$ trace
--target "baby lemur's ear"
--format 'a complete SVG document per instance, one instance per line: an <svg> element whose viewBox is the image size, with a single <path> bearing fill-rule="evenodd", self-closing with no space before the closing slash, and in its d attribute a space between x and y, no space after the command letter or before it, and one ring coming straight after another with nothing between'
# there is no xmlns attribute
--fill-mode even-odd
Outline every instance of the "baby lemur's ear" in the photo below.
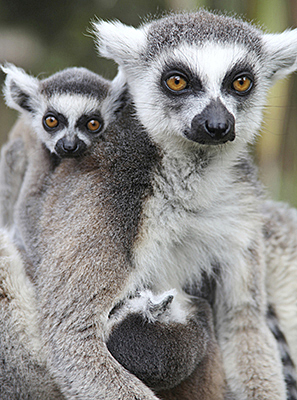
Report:
<svg viewBox="0 0 297 400"><path fill-rule="evenodd" d="M1 66L2 71L7 75L5 80L4 87L4 95L7 105L12 108L22 112L23 111L34 112L36 102L39 95L39 81L38 79L27 74L23 69L19 68L12 64L7 64Z"/></svg>
<svg viewBox="0 0 297 400"><path fill-rule="evenodd" d="M107 58L112 59L121 66L125 68L129 68L129 66L134 64L135 69L135 63L139 62L140 57L146 44L146 31L145 27L137 28L137 29L131 26L128 26L118 21L107 22L103 21L97 21L92 24L94 29L93 32L95 36L95 40L96 46L100 55Z"/></svg>
<svg viewBox="0 0 297 400"><path fill-rule="evenodd" d="M264 34L263 39L264 49L266 54L264 55L271 78L273 82L276 80L284 77L290 73L297 70L297 29L292 30L287 30L282 33L278 34Z"/></svg>

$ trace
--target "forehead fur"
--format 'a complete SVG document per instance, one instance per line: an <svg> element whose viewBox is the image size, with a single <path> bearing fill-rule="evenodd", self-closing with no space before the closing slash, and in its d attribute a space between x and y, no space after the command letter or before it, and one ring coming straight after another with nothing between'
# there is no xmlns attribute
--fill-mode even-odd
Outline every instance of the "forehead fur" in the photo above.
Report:
<svg viewBox="0 0 297 400"><path fill-rule="evenodd" d="M110 82L90 71L84 68L69 68L55 74L48 78L41 81L41 92L49 97L58 94L72 94L85 95L95 97L100 100L106 96L110 86Z"/></svg>
<svg viewBox="0 0 297 400"><path fill-rule="evenodd" d="M220 43L238 43L246 46L258 54L261 52L261 40L262 32L249 24L239 19L235 19L227 16L211 13L204 10L201 10L195 13L189 13L173 14L152 22L148 26L148 34L147 47L145 56L148 60L153 58L162 50L171 47L175 47L182 43L203 45L206 41L210 41Z"/></svg>

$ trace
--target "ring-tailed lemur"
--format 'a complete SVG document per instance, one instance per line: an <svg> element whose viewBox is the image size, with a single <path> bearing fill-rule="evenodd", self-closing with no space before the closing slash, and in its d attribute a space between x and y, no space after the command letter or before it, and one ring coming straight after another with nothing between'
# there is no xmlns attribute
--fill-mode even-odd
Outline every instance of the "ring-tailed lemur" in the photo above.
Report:
<svg viewBox="0 0 297 400"><path fill-rule="evenodd" d="M144 141L142 127L133 117L133 108L129 102L119 114L117 121L108 125L103 138L94 144L84 156L64 161L51 170L49 153L38 142L30 155L30 159L16 216L16 221L21 230L26 248L35 268L34 274L42 336L49 351L49 366L66 398L75 398L77 392L83 398L134 398L151 399L156 398L150 390L118 364L109 353L105 343L110 311L118 302L127 296L126 284L131 272L129 249L133 239L141 205L147 194L151 164L159 156L149 140ZM207 348L214 340L208 322L212 320L207 310L206 318L195 317L187 301L182 306L184 312L180 314L180 324L189 323L193 314L194 324L193 328L201 339L193 343L191 356L186 354L186 360L198 360L203 353L209 361L207 369L201 371L202 375L213 377L212 395L214 399L224 397L224 378L219 361L219 353L212 350L208 355ZM33 185L32 174L38 167L42 169L36 175L37 179ZM135 152L135 143L143 143L141 151ZM189 371L189 365L180 364L183 370ZM185 345L187 349L189 337L185 336ZM64 345L59 345L61 337Z"/></svg>
<svg viewBox="0 0 297 400"><path fill-rule="evenodd" d="M175 311L180 307L176 301L171 305L172 296L164 294L161 304L151 302L152 296L141 292L141 305L146 305L147 313L144 309L138 310L139 298L125 301L118 311L108 319L109 335L105 334L108 348L125 366L124 358L136 375L165 399L177 393L184 398L224 399L225 384L220 355L214 336L212 325L212 313L205 301L197 299L193 304L188 303L183 316L179 318ZM110 93L106 91L101 101L93 94L101 89L100 84L94 80L95 75L85 70L72 69L60 72L45 80L40 82L16 67L11 66L4 69L7 74L5 93L8 105L23 110L23 116L13 134L14 138L7 144L2 154L1 167L1 177L10 178L10 183L2 185L2 191L17 194L12 182L17 179L17 187L21 185L21 174L15 172L15 164L24 164L27 168L23 193L29 185L30 191L27 195L32 201L26 204L26 213L37 220L39 216L35 197L41 181L46 186L55 185L54 170L60 164L48 151L54 152L53 139L43 132L43 126L49 114L56 115L63 127L58 137L75 136L78 124L82 119L81 115L84 111L84 122L89 121L94 110L101 120L111 120L112 109L114 114L120 105L124 85L117 79L111 85ZM127 331L127 325L130 335L139 330L150 339L149 332L155 332L155 357L148 366L141 353L146 350L152 352L152 345L137 342L131 343L119 354L119 341ZM34 132L25 131L24 121L27 116ZM91 169L87 155L80 154L82 161ZM194 379L189 378L187 382L181 382L196 370L199 370ZM64 160L62 164L74 164L77 160ZM30 160L37 157L39 161L32 167ZM148 313L154 316L154 321L148 321ZM167 337L171 339L170 345L166 343ZM12 214L9 219L15 222ZM1 207L4 211L10 207ZM104 135L99 138L104 142ZM34 277L35 271L29 273ZM117 149L113 151L115 157ZM20 201L23 201L21 192ZM139 364L141 368L135 369ZM22 168L17 168L23 173ZM113 328L109 328L112 322ZM84 257L88 257L87 252Z"/></svg>
<svg viewBox="0 0 297 400"><path fill-rule="evenodd" d="M137 270L133 275L135 283L143 280L157 290L201 281L202 272L211 275L214 268L219 271L215 307L216 329L223 355L225 368L230 386L240 399L285 399L286 395L275 341L266 323L265 258L261 205L263 201L247 148L248 143L252 143L259 129L267 90L278 79L297 69L297 30L272 35L266 34L246 23L232 18L201 11L193 14L174 14L135 29L116 22L99 22L95 24L99 53L116 61L124 74L136 108L137 115L152 142L160 151L161 155L151 175L152 192L143 206L141 222L138 226L138 238L133 244L132 258Z"/></svg>

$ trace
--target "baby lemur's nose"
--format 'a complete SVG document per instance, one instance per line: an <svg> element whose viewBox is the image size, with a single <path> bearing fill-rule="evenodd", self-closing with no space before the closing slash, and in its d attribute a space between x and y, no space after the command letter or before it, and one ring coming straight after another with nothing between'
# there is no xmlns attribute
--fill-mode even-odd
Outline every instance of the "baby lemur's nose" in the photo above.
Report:
<svg viewBox="0 0 297 400"><path fill-rule="evenodd" d="M222 103L219 99L217 99L210 102L201 113L196 115L193 119L191 125L191 130L185 134L189 139L197 142L201 144L206 144L211 145L222 144L235 139L235 120L233 116Z"/></svg>

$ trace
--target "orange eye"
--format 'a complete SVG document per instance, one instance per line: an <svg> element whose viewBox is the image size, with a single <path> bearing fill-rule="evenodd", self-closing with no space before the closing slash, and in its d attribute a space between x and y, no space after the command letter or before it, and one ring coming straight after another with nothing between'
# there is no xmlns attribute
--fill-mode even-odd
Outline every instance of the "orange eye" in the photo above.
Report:
<svg viewBox="0 0 297 400"><path fill-rule="evenodd" d="M58 126L59 122L57 118L55 116L51 115L47 116L44 120L44 122L45 126L51 129L52 129Z"/></svg>
<svg viewBox="0 0 297 400"><path fill-rule="evenodd" d="M241 93L247 92L252 86L252 81L246 76L240 76L234 80L232 84L234 89L238 92Z"/></svg>
<svg viewBox="0 0 297 400"><path fill-rule="evenodd" d="M97 120L96 119L92 119L86 124L87 128L90 132L94 133L98 132L101 127L101 123Z"/></svg>
<svg viewBox="0 0 297 400"><path fill-rule="evenodd" d="M166 80L166 84L168 87L170 89L174 91L181 91L187 87L188 83L185 78L179 75L173 75Z"/></svg>

